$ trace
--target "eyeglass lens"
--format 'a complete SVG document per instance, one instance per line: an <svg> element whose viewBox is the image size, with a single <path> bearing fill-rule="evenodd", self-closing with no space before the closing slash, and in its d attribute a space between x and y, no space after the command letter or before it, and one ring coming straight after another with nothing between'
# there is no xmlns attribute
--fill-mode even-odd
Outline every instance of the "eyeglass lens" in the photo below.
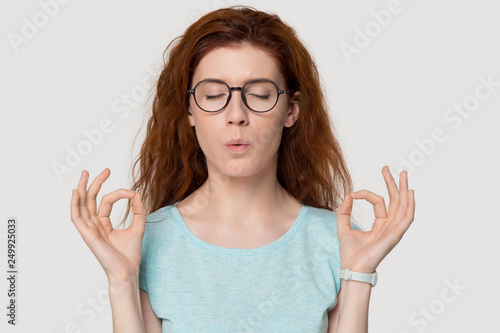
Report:
<svg viewBox="0 0 500 333"><path fill-rule="evenodd" d="M250 109L261 112L270 110L275 104L277 102L278 94L276 86L272 82L261 80L263 81L252 81L245 85L243 92L244 97L244 101ZM199 107L207 111L216 111L223 108L229 96L229 90L227 85L222 82L208 80L201 82L197 85L194 96Z"/></svg>

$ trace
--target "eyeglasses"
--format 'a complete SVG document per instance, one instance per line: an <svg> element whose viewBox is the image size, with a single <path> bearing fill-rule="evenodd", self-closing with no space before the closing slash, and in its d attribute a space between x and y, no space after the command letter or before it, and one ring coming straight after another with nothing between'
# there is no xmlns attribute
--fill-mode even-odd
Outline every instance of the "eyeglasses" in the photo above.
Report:
<svg viewBox="0 0 500 333"><path fill-rule="evenodd" d="M241 87L231 87L224 81L216 79L204 79L196 84L195 88L186 90L188 94L193 94L195 102L199 108L206 112L217 112L225 108L228 104L232 95L232 90L241 90L241 97L245 105L251 110L255 112L262 113L267 112L274 108L278 101L280 95L286 92L291 92L295 90L280 90L273 81L266 79L260 79L250 80Z"/></svg>

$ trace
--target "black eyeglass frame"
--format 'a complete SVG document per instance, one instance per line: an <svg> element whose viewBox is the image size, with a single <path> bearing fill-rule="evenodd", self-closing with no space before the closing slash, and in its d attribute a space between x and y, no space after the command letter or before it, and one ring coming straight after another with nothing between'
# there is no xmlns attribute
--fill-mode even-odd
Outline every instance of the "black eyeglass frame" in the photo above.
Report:
<svg viewBox="0 0 500 333"><path fill-rule="evenodd" d="M225 82L221 80L217 79L205 79L200 81L196 84L194 88L186 90L188 94L192 94L196 104L199 108L205 112L212 113L218 112L224 109L229 103L231 99L232 95L232 90L241 90L241 97L246 107L255 112L259 113L263 113L268 112L273 109L276 105L279 99L280 95L288 92L292 92L296 90L291 89L289 90L285 90L279 89L277 85L272 81L268 79L254 79L247 82L241 87L231 87ZM214 81L224 83L228 87L229 95L224 106L217 110L213 111L208 111L202 108L198 103L195 96L195 91L198 85L205 81ZM249 107L247 103L246 98L243 93L245 86L250 83L257 81L266 81L272 83L276 87L277 93L277 97L275 102L273 106L269 109L265 111L257 111Z"/></svg>

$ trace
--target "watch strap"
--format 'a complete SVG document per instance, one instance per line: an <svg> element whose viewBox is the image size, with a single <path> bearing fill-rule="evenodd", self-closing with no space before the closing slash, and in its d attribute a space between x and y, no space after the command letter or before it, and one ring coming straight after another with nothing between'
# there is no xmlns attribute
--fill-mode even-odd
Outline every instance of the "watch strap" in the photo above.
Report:
<svg viewBox="0 0 500 333"><path fill-rule="evenodd" d="M375 272L370 274L366 273L361 273L352 271L349 269L340 269L339 267L338 272L338 277L341 279L348 280L352 280L370 283L373 288L376 285L377 281L378 274L375 270Z"/></svg>

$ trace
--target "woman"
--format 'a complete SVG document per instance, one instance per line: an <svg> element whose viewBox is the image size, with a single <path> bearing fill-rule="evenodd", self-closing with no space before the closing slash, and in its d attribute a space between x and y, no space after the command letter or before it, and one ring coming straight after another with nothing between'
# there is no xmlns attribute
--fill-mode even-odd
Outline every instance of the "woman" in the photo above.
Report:
<svg viewBox="0 0 500 333"><path fill-rule="evenodd" d="M146 138L134 167L140 162L140 176L131 190L119 189L104 196L98 211L95 199L102 184L111 175L108 168L98 175L87 190L88 173L84 170L71 202L72 221L106 272L110 287L114 332L366 332L371 289L376 281L376 269L381 261L399 241L414 219L414 190L408 190L407 172L400 173L399 190L387 167L382 169L390 197L388 211L382 197L366 190L352 192L352 182L339 145L332 131L315 64L293 29L281 21L278 16L239 6L217 10L203 16L168 46L169 56L159 78ZM376 218L370 232L351 227L350 216L353 199L364 199L373 204ZM127 230L113 229L109 217L113 203L123 198L132 199L133 223Z"/></svg>

